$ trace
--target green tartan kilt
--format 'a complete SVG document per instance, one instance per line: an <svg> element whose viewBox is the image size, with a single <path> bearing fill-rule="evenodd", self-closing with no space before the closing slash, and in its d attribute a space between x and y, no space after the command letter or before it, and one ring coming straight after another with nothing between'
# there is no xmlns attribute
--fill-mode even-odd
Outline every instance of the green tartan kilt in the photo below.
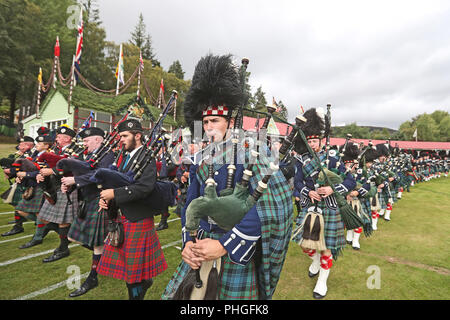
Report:
<svg viewBox="0 0 450 320"><path fill-rule="evenodd" d="M385 192L383 188L382 191L379 193L377 193L381 209L386 209L387 207L388 199L387 192L386 190Z"/></svg>
<svg viewBox="0 0 450 320"><path fill-rule="evenodd" d="M17 205L15 210L20 211L28 213L39 213L40 210L44 201L43 189L39 187L35 187L35 193L32 199L26 200L22 198L22 199Z"/></svg>
<svg viewBox="0 0 450 320"><path fill-rule="evenodd" d="M325 203L325 201L319 201L318 208L322 209L322 213L324 220L324 234L325 242L327 249L331 250L334 259L336 260L339 255L341 251L346 245L345 237L344 224L342 220L339 212L339 208L335 209L329 208ZM296 222L296 229L291 233L296 235L292 240L300 245L302 240L303 230L297 233L298 227L299 229L303 221L303 220L308 212L308 208L312 205L302 208L302 211L298 214Z"/></svg>
<svg viewBox="0 0 450 320"><path fill-rule="evenodd" d="M12 199L11 205L13 206L17 206L19 202L23 199L22 196L26 189L25 187L20 184L17 184L17 186Z"/></svg>
<svg viewBox="0 0 450 320"><path fill-rule="evenodd" d="M362 219L365 225L369 223L371 224L372 222L370 206L370 202L368 199L364 198L360 198L357 200L359 200L361 207L360 212L357 212L358 214Z"/></svg>
<svg viewBox="0 0 450 320"><path fill-rule="evenodd" d="M108 220L107 215L104 211L98 212L99 207L98 205L100 197L99 195L88 202L84 219L81 219L76 215L71 225L68 235L68 237L90 247L99 246L104 246L104 240L108 233L107 228Z"/></svg>
<svg viewBox="0 0 450 320"><path fill-rule="evenodd" d="M218 293L218 300L258 300L259 298L258 282L256 268L253 259L246 265L239 265L232 262L226 254L221 260L222 268L220 275ZM161 299L166 300L171 300L182 282L191 269L189 265L182 261L176 270L162 295ZM207 238L218 240L223 235L203 232L202 239Z"/></svg>

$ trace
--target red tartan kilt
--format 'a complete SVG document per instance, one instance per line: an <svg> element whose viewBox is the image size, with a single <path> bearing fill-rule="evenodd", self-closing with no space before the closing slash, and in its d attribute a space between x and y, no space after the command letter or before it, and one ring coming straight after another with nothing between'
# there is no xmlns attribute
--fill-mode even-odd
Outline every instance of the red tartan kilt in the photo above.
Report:
<svg viewBox="0 0 450 320"><path fill-rule="evenodd" d="M140 282L146 279L152 278L163 272L167 266L156 231L155 231L153 218L148 218L134 223L129 221L122 215L121 220L124 226L125 239L121 247L114 247L109 244L109 240L105 245L103 253L97 269L98 274L123 280L130 284Z"/></svg>

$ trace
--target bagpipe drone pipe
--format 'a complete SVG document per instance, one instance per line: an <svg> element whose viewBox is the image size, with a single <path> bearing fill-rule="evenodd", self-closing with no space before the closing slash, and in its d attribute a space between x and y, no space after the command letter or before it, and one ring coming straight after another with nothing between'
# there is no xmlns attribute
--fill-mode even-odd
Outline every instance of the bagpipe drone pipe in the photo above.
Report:
<svg viewBox="0 0 450 320"><path fill-rule="evenodd" d="M145 169L156 157L162 146L162 141L163 131L161 130L163 121L172 108L177 98L177 92L173 90L172 95L161 115L151 132L144 140L144 147L139 150L136 154L128 172L120 172L115 164L107 168L101 168L97 169L90 179L92 182L96 183L99 188L104 189L111 189L125 187L134 184L140 177L143 173ZM176 197L177 187L173 182L167 181L157 180L154 188L150 195L144 199L140 200L147 205L152 214L165 209L176 204ZM116 160L123 155L124 150L119 154ZM111 213L114 218L115 215L113 209ZM96 157L93 163L101 157ZM116 205L112 203L113 208Z"/></svg>

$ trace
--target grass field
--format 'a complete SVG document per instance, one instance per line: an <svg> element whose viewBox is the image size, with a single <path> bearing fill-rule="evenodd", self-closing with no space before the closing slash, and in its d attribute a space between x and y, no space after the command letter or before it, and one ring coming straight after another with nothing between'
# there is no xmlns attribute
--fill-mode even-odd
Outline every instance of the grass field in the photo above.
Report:
<svg viewBox="0 0 450 320"><path fill-rule="evenodd" d="M413 186L410 193L404 192L403 199L396 203L389 222L380 219L377 231L369 238L361 237L361 251L356 251L349 247L345 249L343 255L334 263L328 282L327 300L395 300L404 299L411 300L450 299L450 254L448 249L450 245L450 178L441 178ZM79 268L81 275L89 272L92 252L80 246L73 246L69 257L47 264L42 263L42 259L48 256L60 244L57 233L50 232L41 245L22 250L17 247L30 240L35 228L33 222L24 223L25 232L11 237L0 237L0 299L72 300L68 295L74 289L69 289L66 282L72 275L71 268ZM311 300L313 288L316 280L308 278L307 271L310 260L295 243L291 242L278 286L273 299L278 300ZM169 268L155 279L153 287L147 292L146 300L158 300L166 285L180 261L180 221L175 214L171 214L169 221L169 228L158 233ZM99 276L99 286L86 294L73 300L126 300L128 296L124 282L110 278ZM0 234L12 228L7 222L13 220L13 213L2 213L13 211L13 207L2 203L0 207ZM379 273L379 288L369 289L367 285L376 269ZM14 145L0 145L0 158L12 152ZM0 191L4 191L8 185L3 176L0 182ZM157 216L155 222L160 221Z"/></svg>

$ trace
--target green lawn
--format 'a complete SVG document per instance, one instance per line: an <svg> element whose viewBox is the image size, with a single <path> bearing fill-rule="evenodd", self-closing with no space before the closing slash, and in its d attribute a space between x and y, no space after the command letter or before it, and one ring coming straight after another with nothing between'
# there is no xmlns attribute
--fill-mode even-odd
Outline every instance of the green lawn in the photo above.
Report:
<svg viewBox="0 0 450 320"><path fill-rule="evenodd" d="M389 223L381 219L378 224L378 230L369 238L361 237L361 251L355 251L349 246L334 264L328 282L328 293L325 299L332 300L355 299L379 300L416 299L420 300L439 299L450 300L450 256L449 252L450 240L448 233L450 229L450 178L441 178L413 186L410 193L404 192L403 199L396 203ZM82 275L90 270L92 252L78 245L70 249L72 254L68 257L46 265L41 260L50 254L36 256L22 261L4 265L6 261L25 257L56 248L60 244L57 233L50 232L42 245L23 250L17 248L30 239L35 227L33 223L26 223L25 232L11 237L0 237L0 299L14 299L44 289L65 281L73 274L66 273L69 266L78 266ZM277 300L292 299L297 300L312 299L312 292L316 280L308 278L307 271L310 260L296 243L291 242L278 286L273 298ZM174 219L169 224L169 229L157 232L162 246L171 245L164 249L164 254L168 263L168 269L156 278L153 286L146 295L146 299L158 300L181 259L179 247L181 243L172 243L180 240L181 221L172 213L169 219ZM128 298L126 287L124 282L110 278L99 276L99 287L74 300L112 300ZM72 290L64 285L31 298L40 300L69 299L68 295ZM369 289L366 284L371 274L366 272L370 266L375 266L380 272L380 289ZM10 230L7 222L13 220L13 214L0 215L0 233ZM0 145L0 157L10 153L15 145ZM13 211L12 206L0 204L0 212ZM7 188L7 181L2 177L0 186L3 191ZM30 237L12 241L4 241L28 236ZM161 218L156 217L155 223Z"/></svg>

